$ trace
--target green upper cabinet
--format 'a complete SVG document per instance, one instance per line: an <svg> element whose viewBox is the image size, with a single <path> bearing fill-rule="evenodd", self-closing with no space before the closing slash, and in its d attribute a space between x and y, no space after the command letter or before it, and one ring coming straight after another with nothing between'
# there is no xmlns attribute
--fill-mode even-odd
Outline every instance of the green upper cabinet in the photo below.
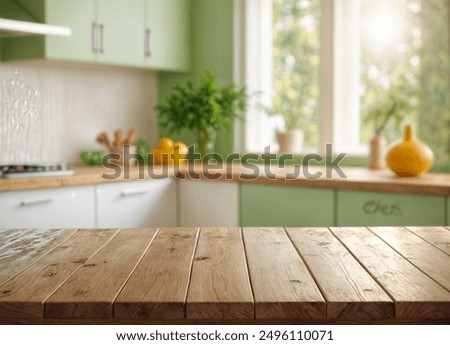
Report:
<svg viewBox="0 0 450 345"><path fill-rule="evenodd" d="M334 222L334 189L309 188L292 186L263 185L257 184L244 183L240 185L240 214L241 226L248 227L265 227L269 226L280 227L332 226Z"/></svg>
<svg viewBox="0 0 450 345"><path fill-rule="evenodd" d="M187 71L190 67L190 27L189 23L190 19L190 1L182 0L145 0L145 15L144 46L145 66L152 68L170 71Z"/></svg>
<svg viewBox="0 0 450 345"><path fill-rule="evenodd" d="M14 19L43 22L50 24L70 27L74 34L70 37L47 36L41 37L20 37L2 38L2 61L26 59L41 59L95 63L175 71L185 71L189 70L190 0L16 0L0 0L2 15Z"/></svg>
<svg viewBox="0 0 450 345"><path fill-rule="evenodd" d="M45 57L49 59L77 61L84 62L94 62L96 58L96 53L94 47L96 14L96 6L95 1L89 0L80 0L76 1L70 0L47 0L45 3L46 21L54 25L66 26L72 28L72 37L48 36L45 37Z"/></svg>
<svg viewBox="0 0 450 345"><path fill-rule="evenodd" d="M339 190L337 193L337 226L440 226L445 225L446 219L446 196L441 196L391 193L369 192L364 192L345 190Z"/></svg>
<svg viewBox="0 0 450 345"><path fill-rule="evenodd" d="M68 37L52 36L8 37L2 38L2 61L9 61L31 59L45 59L62 61L95 62L96 58L96 54L94 50L93 41L95 38L94 25L96 18L96 1L88 0L0 0L3 8L9 9L6 14L8 18L29 21L35 21L55 25L60 25L72 28L72 36Z"/></svg>
<svg viewBox="0 0 450 345"><path fill-rule="evenodd" d="M144 40L144 0L97 0L97 22L94 24L96 31L93 38L94 42L94 49L97 53L97 61L101 63L133 66L142 67L144 60L143 50Z"/></svg>

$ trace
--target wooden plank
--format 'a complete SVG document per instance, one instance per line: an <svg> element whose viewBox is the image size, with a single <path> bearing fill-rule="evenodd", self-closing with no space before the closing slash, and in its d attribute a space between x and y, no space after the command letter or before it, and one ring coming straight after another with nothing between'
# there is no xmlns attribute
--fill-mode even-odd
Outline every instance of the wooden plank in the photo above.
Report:
<svg viewBox="0 0 450 345"><path fill-rule="evenodd" d="M133 271L142 256L156 234L157 229L123 229L102 249L92 257L53 294L45 303L44 312L45 318L64 319L100 319L113 317L113 301Z"/></svg>
<svg viewBox="0 0 450 345"><path fill-rule="evenodd" d="M190 276L192 263L198 235L198 228L162 228L159 232L144 256L114 303L114 317L120 319L185 319L185 303Z"/></svg>
<svg viewBox="0 0 450 345"><path fill-rule="evenodd" d="M309 268L327 302L327 318L332 319L364 320L385 319L394 318L394 304L392 300L338 240L333 235L327 228L288 228L286 231Z"/></svg>
<svg viewBox="0 0 450 345"><path fill-rule="evenodd" d="M188 319L214 319L219 320L236 319L253 319L254 313L253 298L246 264L246 260L241 231L239 228L202 228L200 234L192 270L186 306L186 314Z"/></svg>
<svg viewBox="0 0 450 345"><path fill-rule="evenodd" d="M449 255L450 255L450 231L443 227L433 227L431 230L430 227L407 227L407 229L417 235Z"/></svg>
<svg viewBox="0 0 450 345"><path fill-rule="evenodd" d="M111 230L78 230L75 234L16 276L4 284L0 288L0 315L13 318L43 318L43 306L46 299L57 290L57 288L106 243L107 243L116 232Z"/></svg>
<svg viewBox="0 0 450 345"><path fill-rule="evenodd" d="M304 263L291 242L282 228L244 228L243 232L249 272L254 295L256 319L283 319L287 318L308 319L324 319L326 315L326 304L318 288Z"/></svg>
<svg viewBox="0 0 450 345"><path fill-rule="evenodd" d="M400 319L442 319L450 317L450 293L404 258L386 243L366 228L330 228L334 234L369 272L374 278L393 299L395 303L395 318Z"/></svg>
<svg viewBox="0 0 450 345"><path fill-rule="evenodd" d="M393 227L381 227L379 228L368 228L374 233L381 238L408 260L449 291L450 291L450 256L424 240L418 236L412 233L405 228ZM433 231L431 227L429 231Z"/></svg>
<svg viewBox="0 0 450 345"><path fill-rule="evenodd" d="M0 232L0 285L1 285L19 273L31 264L72 235L77 230L49 229L15 229L11 230L3 229Z"/></svg>

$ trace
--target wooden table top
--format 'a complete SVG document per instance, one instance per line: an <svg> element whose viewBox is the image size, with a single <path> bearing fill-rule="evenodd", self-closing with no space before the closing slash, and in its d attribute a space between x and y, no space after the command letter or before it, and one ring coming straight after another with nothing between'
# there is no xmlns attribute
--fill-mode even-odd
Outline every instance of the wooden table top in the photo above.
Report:
<svg viewBox="0 0 450 345"><path fill-rule="evenodd" d="M450 323L450 228L441 227L415 228L394 227L374 228L236 228L86 229L0 229L0 323L51 324L76 323L176 324L191 323L311 323L316 324L339 323Z"/></svg>

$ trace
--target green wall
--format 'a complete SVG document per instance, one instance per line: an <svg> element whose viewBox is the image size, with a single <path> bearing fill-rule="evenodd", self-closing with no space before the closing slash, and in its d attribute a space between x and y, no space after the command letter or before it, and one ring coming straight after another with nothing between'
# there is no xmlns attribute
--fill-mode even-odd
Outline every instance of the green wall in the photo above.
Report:
<svg viewBox="0 0 450 345"><path fill-rule="evenodd" d="M218 81L228 84L233 82L233 0L187 0L191 2L191 64L191 72L186 74L161 72L159 75L159 98L161 102L170 94L173 84L178 83L184 83L188 81L196 82L199 76L208 71L217 77ZM217 134L216 152L222 155L227 155L233 151L233 133L224 131ZM194 143L196 138L190 133L182 133L178 134L169 134L173 139L185 141L188 145ZM169 135L164 128L160 128L160 136Z"/></svg>

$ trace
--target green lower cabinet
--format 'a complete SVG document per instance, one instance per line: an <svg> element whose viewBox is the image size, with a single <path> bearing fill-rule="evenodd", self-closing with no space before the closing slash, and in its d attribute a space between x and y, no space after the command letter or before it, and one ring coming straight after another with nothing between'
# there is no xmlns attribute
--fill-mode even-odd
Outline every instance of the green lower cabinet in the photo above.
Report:
<svg viewBox="0 0 450 345"><path fill-rule="evenodd" d="M334 191L331 189L307 188L291 186L283 186L248 184L240 184L240 220L241 226L254 227L276 227L280 226L289 227L328 226L333 226L334 214L333 207Z"/></svg>
<svg viewBox="0 0 450 345"><path fill-rule="evenodd" d="M417 195L393 193L365 192L342 190L338 190L336 202L337 220L337 226L441 226L445 224L446 220L446 197L440 196Z"/></svg>
<svg viewBox="0 0 450 345"><path fill-rule="evenodd" d="M450 226L450 197L448 198L447 199L447 225Z"/></svg>

